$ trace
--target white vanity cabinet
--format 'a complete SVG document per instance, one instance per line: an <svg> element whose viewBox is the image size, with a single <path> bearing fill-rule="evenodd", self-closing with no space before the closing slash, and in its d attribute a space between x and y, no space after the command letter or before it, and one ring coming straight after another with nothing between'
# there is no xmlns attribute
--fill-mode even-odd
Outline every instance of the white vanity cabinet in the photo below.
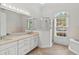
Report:
<svg viewBox="0 0 79 59"><path fill-rule="evenodd" d="M4 41L6 40L0 41L0 55L25 55L26 54L38 46L38 43L39 35L35 34L31 34L33 35L29 35L27 38L27 36L23 36L19 38L18 36L12 37L15 39L11 39L7 41L8 40Z"/></svg>
<svg viewBox="0 0 79 59"><path fill-rule="evenodd" d="M17 42L12 42L7 44L1 45L0 46L0 55L17 55Z"/></svg>
<svg viewBox="0 0 79 59"><path fill-rule="evenodd" d="M18 55L22 55L26 54L36 47L38 46L38 40L39 36L38 35L34 35L36 36L33 36L19 40L18 43Z"/></svg>
<svg viewBox="0 0 79 59"><path fill-rule="evenodd" d="M31 38L25 38L23 39L18 41L18 55L23 55L29 52L30 51L29 47L30 49L30 42Z"/></svg>

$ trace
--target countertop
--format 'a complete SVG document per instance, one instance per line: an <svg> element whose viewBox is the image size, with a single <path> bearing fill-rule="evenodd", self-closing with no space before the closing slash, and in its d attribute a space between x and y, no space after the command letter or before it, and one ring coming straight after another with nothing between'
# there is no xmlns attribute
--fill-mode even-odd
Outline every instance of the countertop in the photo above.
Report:
<svg viewBox="0 0 79 59"><path fill-rule="evenodd" d="M0 41L0 45L3 44L9 43L15 41L22 40L22 39L31 37L36 35L40 35L39 34L38 32L33 32L31 33L16 33L3 37L2 41L1 39Z"/></svg>

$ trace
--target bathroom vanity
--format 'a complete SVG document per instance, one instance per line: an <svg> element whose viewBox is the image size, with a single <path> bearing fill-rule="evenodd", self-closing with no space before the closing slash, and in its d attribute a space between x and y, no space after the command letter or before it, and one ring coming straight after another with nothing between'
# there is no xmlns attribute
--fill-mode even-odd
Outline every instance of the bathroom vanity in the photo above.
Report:
<svg viewBox="0 0 79 59"><path fill-rule="evenodd" d="M5 37L4 36L2 40L0 40L0 55L22 55L26 54L32 50L33 49L37 47L38 45L39 34L36 32L34 32L29 34L25 33L23 33L19 34L21 33L17 34L12 34Z"/></svg>

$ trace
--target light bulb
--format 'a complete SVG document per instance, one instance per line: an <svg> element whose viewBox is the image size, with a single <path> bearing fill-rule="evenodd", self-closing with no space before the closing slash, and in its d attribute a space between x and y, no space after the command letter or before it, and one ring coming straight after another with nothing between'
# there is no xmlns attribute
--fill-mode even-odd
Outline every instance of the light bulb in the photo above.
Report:
<svg viewBox="0 0 79 59"><path fill-rule="evenodd" d="M6 6L6 4L4 3L1 4L4 6Z"/></svg>
<svg viewBox="0 0 79 59"><path fill-rule="evenodd" d="M12 9L16 10L15 6L14 8L13 6Z"/></svg>
<svg viewBox="0 0 79 59"><path fill-rule="evenodd" d="M9 5L8 7L11 8L13 7Z"/></svg>
<svg viewBox="0 0 79 59"><path fill-rule="evenodd" d="M21 11L23 10L19 9L20 12L23 12Z"/></svg>
<svg viewBox="0 0 79 59"><path fill-rule="evenodd" d="M16 8L17 11L20 9Z"/></svg>

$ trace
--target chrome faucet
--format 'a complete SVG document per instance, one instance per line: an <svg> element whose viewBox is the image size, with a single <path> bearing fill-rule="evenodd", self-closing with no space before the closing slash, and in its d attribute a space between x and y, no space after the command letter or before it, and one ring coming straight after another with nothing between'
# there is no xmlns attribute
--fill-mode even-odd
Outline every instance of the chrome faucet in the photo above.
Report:
<svg viewBox="0 0 79 59"><path fill-rule="evenodd" d="M3 36L0 36L0 40L4 39L3 38Z"/></svg>
<svg viewBox="0 0 79 59"><path fill-rule="evenodd" d="M0 36L0 40L6 39L5 38L6 36Z"/></svg>

